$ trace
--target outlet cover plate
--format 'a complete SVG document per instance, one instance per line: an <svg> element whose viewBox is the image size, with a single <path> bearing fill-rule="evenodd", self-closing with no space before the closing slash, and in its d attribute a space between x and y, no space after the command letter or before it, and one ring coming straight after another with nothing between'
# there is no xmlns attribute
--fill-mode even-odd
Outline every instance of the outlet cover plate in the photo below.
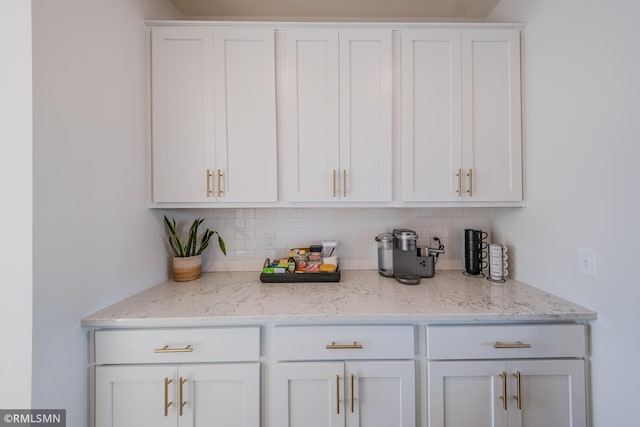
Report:
<svg viewBox="0 0 640 427"><path fill-rule="evenodd" d="M276 243L276 233L265 233L264 235L265 239L264 243L265 249L275 249Z"/></svg>
<svg viewBox="0 0 640 427"><path fill-rule="evenodd" d="M596 251L592 249L588 249L578 248L578 272L583 275L593 277L597 277Z"/></svg>

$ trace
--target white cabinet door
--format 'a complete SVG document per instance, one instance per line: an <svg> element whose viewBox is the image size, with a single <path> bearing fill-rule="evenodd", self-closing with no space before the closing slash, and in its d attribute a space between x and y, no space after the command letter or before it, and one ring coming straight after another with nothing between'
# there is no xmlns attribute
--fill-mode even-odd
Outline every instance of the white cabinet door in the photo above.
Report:
<svg viewBox="0 0 640 427"><path fill-rule="evenodd" d="M342 201L366 202L391 201L392 195L392 144L391 113L392 69L391 30L381 29L370 30L339 30L340 75L339 79L340 93L340 160L339 172L341 176L339 196Z"/></svg>
<svg viewBox="0 0 640 427"><path fill-rule="evenodd" d="M299 362L295 363L280 363L275 368L275 374L274 383L271 388L272 392L270 398L272 399L271 412L272 425L279 427L341 427L345 426L344 366L343 362L318 362L308 363Z"/></svg>
<svg viewBox="0 0 640 427"><path fill-rule="evenodd" d="M506 378L506 363L502 361L481 361L463 362L428 362L428 407L429 427L467 427L472 426L495 427L507 427L507 412L504 408L504 389Z"/></svg>
<svg viewBox="0 0 640 427"><path fill-rule="evenodd" d="M284 53L282 57L283 62L280 88L282 93L283 109L282 113L283 129L282 134L284 157L286 200L301 202L316 201L331 201L335 200L339 159L338 100L339 95L338 76L338 34L336 30L328 29L294 29L281 32Z"/></svg>
<svg viewBox="0 0 640 427"><path fill-rule="evenodd" d="M402 201L451 201L460 200L461 181L458 176L462 167L461 138L461 82L460 33L459 29L422 29L402 31Z"/></svg>
<svg viewBox="0 0 640 427"><path fill-rule="evenodd" d="M547 360L474 361L428 362L429 427L460 427L472 425L520 427L586 427L585 380L583 360Z"/></svg>
<svg viewBox="0 0 640 427"><path fill-rule="evenodd" d="M250 29L216 28L214 32L214 62L216 135L215 154L215 182L210 184L216 190L219 201L230 202L261 202L277 200L277 150L275 120L276 116L275 93L275 48L274 31L270 29ZM218 170L221 176L218 181Z"/></svg>
<svg viewBox="0 0 640 427"><path fill-rule="evenodd" d="M138 427L143 426L176 427L176 390L175 375L177 370L175 366L108 366L96 368L95 400L96 404L96 427ZM165 379L170 382L165 386Z"/></svg>
<svg viewBox="0 0 640 427"><path fill-rule="evenodd" d="M260 427L260 374L258 362L249 364L233 364L146 366L142 365L118 366L101 366L96 368L96 427L183 426Z"/></svg>
<svg viewBox="0 0 640 427"><path fill-rule="evenodd" d="M283 50L280 86L282 97L283 152L286 200L297 202L328 202L345 201L362 202L391 201L391 178L392 155L391 136L391 30L292 29L281 32Z"/></svg>
<svg viewBox="0 0 640 427"><path fill-rule="evenodd" d="M207 192L207 169L213 168L212 163L214 152L213 59L213 29L154 27L151 32L152 106L152 196L154 202L205 202L209 200Z"/></svg>
<svg viewBox="0 0 640 427"><path fill-rule="evenodd" d="M521 111L520 96L520 38L518 30L508 29L466 29L461 32L463 123L462 133L463 143L463 166L465 177L465 199L473 201L522 201Z"/></svg>
<svg viewBox="0 0 640 427"><path fill-rule="evenodd" d="M509 427L534 427L538 426L553 427L586 427L585 383L584 360L524 360L522 361L511 361L507 364L510 377L509 392L511 399L509 403ZM518 395L520 402L518 406Z"/></svg>
<svg viewBox="0 0 640 427"><path fill-rule="evenodd" d="M413 361L378 361L352 362L305 362L281 363L276 366L276 376L273 391L272 420L275 426L299 427L335 427L339 426L356 427L415 427L415 373Z"/></svg>
<svg viewBox="0 0 640 427"><path fill-rule="evenodd" d="M346 398L346 423L348 427L415 427L415 373L413 361L370 361L368 362L346 362L345 366Z"/></svg>
<svg viewBox="0 0 640 427"><path fill-rule="evenodd" d="M183 365L179 367L179 376L177 381L183 381L183 398L178 397L178 403L184 403L182 414L178 416L179 426L211 427L260 427L260 369L258 363L244 364Z"/></svg>

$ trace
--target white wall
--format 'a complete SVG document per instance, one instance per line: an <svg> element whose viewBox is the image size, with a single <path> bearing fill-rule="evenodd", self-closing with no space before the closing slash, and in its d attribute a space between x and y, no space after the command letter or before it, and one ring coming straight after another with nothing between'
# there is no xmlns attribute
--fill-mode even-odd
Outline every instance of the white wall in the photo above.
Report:
<svg viewBox="0 0 640 427"><path fill-rule="evenodd" d="M3 208L0 216L3 227L0 249L0 334L2 341L0 355L0 376L2 383L0 390L0 408L29 408L31 400L32 300L33 280L32 267L32 115L31 60L31 3L23 0L0 0L0 55L2 59L0 69L0 192Z"/></svg>
<svg viewBox="0 0 640 427"><path fill-rule="evenodd" d="M640 343L638 339L638 304L640 300L640 281L637 271L640 259L640 234L638 223L640 216L640 177L638 170L640 155L640 2L624 0L599 1L593 0L502 0L490 19L527 22L524 34L524 108L528 208L500 211L494 216L493 230L499 239L512 245L518 279L566 298L597 311L599 318L592 326L593 413L595 426L625 426L638 425L636 390L640 375L637 365ZM577 275L577 247L597 250L597 279Z"/></svg>
<svg viewBox="0 0 640 427"><path fill-rule="evenodd" d="M33 346L33 408L66 408L68 426L86 426L88 342L79 322L83 316L166 278L166 252L163 244L164 230L156 214L146 208L146 102L147 96L145 19L162 19L179 17L169 0L120 0L98 1L74 0L33 0L34 154L34 319Z"/></svg>

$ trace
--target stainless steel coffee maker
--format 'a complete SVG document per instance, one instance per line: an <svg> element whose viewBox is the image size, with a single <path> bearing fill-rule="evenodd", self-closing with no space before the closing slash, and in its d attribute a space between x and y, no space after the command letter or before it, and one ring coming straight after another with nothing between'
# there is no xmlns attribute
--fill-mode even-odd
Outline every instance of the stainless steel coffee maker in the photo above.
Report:
<svg viewBox="0 0 640 427"><path fill-rule="evenodd" d="M415 231L406 229L393 229L393 274L397 281L404 284L419 284L422 277L429 278L434 276L435 272L435 265L438 255L444 252L444 247L438 238L434 238L437 242L439 247L435 249L429 248L417 248L418 235Z"/></svg>
<svg viewBox="0 0 640 427"><path fill-rule="evenodd" d="M415 231L406 229L393 229L393 267L394 277L403 283L402 280L409 281L420 281L420 276L416 274L417 254L417 244L418 236Z"/></svg>

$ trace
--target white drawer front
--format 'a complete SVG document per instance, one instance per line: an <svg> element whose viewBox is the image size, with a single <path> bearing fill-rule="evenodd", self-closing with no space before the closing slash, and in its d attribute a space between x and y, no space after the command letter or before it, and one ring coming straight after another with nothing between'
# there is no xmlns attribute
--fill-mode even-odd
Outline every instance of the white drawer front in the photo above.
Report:
<svg viewBox="0 0 640 427"><path fill-rule="evenodd" d="M451 326L440 325L427 327L427 357L432 360L443 359L504 359L525 358L570 357L581 358L585 356L585 329L583 325L575 324L556 324L552 325L505 325Z"/></svg>
<svg viewBox="0 0 640 427"><path fill-rule="evenodd" d="M273 337L273 349L274 359L284 361L307 360L337 360L360 359L413 359L415 354L414 347L414 327L410 325L368 325L366 326L283 326L274 328Z"/></svg>
<svg viewBox="0 0 640 427"><path fill-rule="evenodd" d="M233 327L227 328L193 329L103 330L95 332L95 342L96 364L161 363L190 363L259 361L260 355L260 327Z"/></svg>

